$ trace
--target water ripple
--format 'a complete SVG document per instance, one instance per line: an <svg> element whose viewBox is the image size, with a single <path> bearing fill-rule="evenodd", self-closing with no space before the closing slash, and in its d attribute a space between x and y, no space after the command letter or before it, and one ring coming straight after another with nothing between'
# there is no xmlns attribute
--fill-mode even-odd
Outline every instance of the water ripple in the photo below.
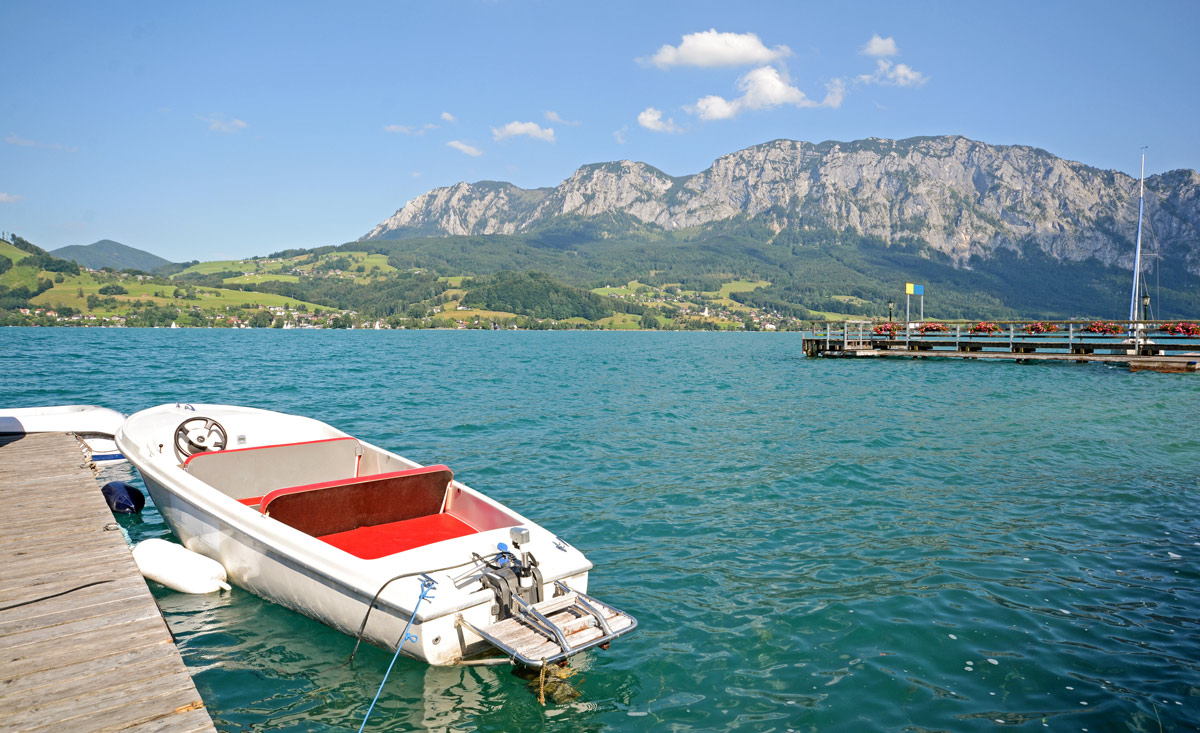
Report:
<svg viewBox="0 0 1200 733"><path fill-rule="evenodd" d="M372 729L964 730L1016 725L1062 729L1191 729L1200 724L1199 486L1200 381L1192 375L1132 375L1116 369L942 362L805 360L790 334L677 334L217 331L0 329L1 403L11 406L97 402L127 412L175 400L241 403L310 415L425 463L447 462L461 478L566 537L595 561L592 591L639 616L640 630L605 653L587 653L553 689L552 706L539 707L526 678L498 669L439 669L400 662L372 719ZM357 725L389 659L378 649L363 650L352 667L340 667L352 645L346 637L238 590L219 598L196 598L155 590L212 714L222 730L335 730ZM136 539L168 533L154 509L121 521Z"/></svg>

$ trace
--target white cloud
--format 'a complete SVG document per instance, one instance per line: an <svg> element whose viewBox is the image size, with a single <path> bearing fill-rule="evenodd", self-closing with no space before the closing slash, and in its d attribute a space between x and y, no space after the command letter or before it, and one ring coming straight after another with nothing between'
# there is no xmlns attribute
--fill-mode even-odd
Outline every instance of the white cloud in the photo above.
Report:
<svg viewBox="0 0 1200 733"><path fill-rule="evenodd" d="M9 194L4 192L0 192L0 203L16 203L25 200L23 196L15 194Z"/></svg>
<svg viewBox="0 0 1200 733"><path fill-rule="evenodd" d="M831 108L835 109L839 108L844 100L846 90L844 81L839 78L831 81L826 84L826 95L817 106Z"/></svg>
<svg viewBox="0 0 1200 733"><path fill-rule="evenodd" d="M410 175L413 179L418 179L422 176L422 172L416 171L414 171L410 173Z"/></svg>
<svg viewBox="0 0 1200 733"><path fill-rule="evenodd" d="M523 122L513 121L500 128L492 128L493 138L497 142L510 137L521 136L527 136L549 142L554 142L555 136L553 128L542 128L533 122Z"/></svg>
<svg viewBox="0 0 1200 733"><path fill-rule="evenodd" d="M216 117L199 117L200 120L209 123L209 130L225 133L235 133L247 128L248 124L239 119L226 120Z"/></svg>
<svg viewBox="0 0 1200 733"><path fill-rule="evenodd" d="M647 61L661 68L676 66L718 67L768 63L790 55L791 51L785 46L777 46L772 49L767 48L755 33L740 34L719 32L715 29L684 35L678 47L664 45Z"/></svg>
<svg viewBox="0 0 1200 733"><path fill-rule="evenodd" d="M736 102L731 102L717 95L707 95L697 101L696 105L687 109L704 120L727 119L735 117L739 109Z"/></svg>
<svg viewBox="0 0 1200 733"><path fill-rule="evenodd" d="M444 112L440 114L440 118L444 121L452 123L456 122L456 118L452 114L448 112Z"/></svg>
<svg viewBox="0 0 1200 733"><path fill-rule="evenodd" d="M745 110L760 110L789 105L805 108L823 107L836 108L841 105L845 94L845 85L840 79L836 79L826 85L827 92L825 98L819 102L810 99L800 90L791 84L789 79L774 67L765 66L750 71L739 79L738 86L743 92L742 96L731 100L715 95L707 95L687 110L706 120L731 119Z"/></svg>
<svg viewBox="0 0 1200 733"><path fill-rule="evenodd" d="M622 145L626 144L626 134L628 130L628 125L626 125L613 132L613 136L617 143Z"/></svg>
<svg viewBox="0 0 1200 733"><path fill-rule="evenodd" d="M417 136L421 136L428 131L438 129L438 125L431 123L426 123L420 127L392 124L382 127L385 132Z"/></svg>
<svg viewBox="0 0 1200 733"><path fill-rule="evenodd" d="M857 77L857 82L904 87L918 87L926 83L929 77L905 64L894 64L890 61L878 58L876 70L873 74L864 74Z"/></svg>
<svg viewBox="0 0 1200 733"><path fill-rule="evenodd" d="M637 116L638 125L657 132L676 133L680 133L684 130L677 126L671 118L663 120L662 115L662 111L649 106Z"/></svg>
<svg viewBox="0 0 1200 733"><path fill-rule="evenodd" d="M483 154L481 150L461 141L453 140L446 143L447 146L460 151L465 154L473 157L477 157Z"/></svg>
<svg viewBox="0 0 1200 733"><path fill-rule="evenodd" d="M899 51L893 37L883 38L877 34L873 34L872 38L860 49L859 53L865 55L879 57L896 56Z"/></svg>
<svg viewBox="0 0 1200 733"><path fill-rule="evenodd" d="M860 83L905 87L919 87L928 81L928 77L922 73L905 64L896 64L884 57L898 56L899 50L893 37L883 38L876 34L860 49L860 54L877 57L875 73L859 75L856 80Z"/></svg>
<svg viewBox="0 0 1200 733"><path fill-rule="evenodd" d="M582 123L579 121L570 121L562 119L555 111L547 111L545 114L546 119L554 123L570 126L577 126Z"/></svg>
<svg viewBox="0 0 1200 733"><path fill-rule="evenodd" d="M739 81L739 87L745 92L740 101L743 106L750 109L763 109L788 104L804 106L809 101L804 93L794 86L774 67L760 67L745 74Z"/></svg>
<svg viewBox="0 0 1200 733"><path fill-rule="evenodd" d="M55 143L42 143L31 139L21 138L15 134L11 134L4 139L9 144L22 147L30 147L55 150L66 152L77 152L78 148Z"/></svg>

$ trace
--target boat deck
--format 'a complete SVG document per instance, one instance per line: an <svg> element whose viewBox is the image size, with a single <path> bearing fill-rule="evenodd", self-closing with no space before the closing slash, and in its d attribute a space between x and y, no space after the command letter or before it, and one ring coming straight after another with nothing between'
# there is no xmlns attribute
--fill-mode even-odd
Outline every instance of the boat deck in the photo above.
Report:
<svg viewBox="0 0 1200 733"><path fill-rule="evenodd" d="M154 600L102 496L75 437L64 432L0 437L0 501L5 519L0 525L0 730L70 730L211 731L215 729Z"/></svg>

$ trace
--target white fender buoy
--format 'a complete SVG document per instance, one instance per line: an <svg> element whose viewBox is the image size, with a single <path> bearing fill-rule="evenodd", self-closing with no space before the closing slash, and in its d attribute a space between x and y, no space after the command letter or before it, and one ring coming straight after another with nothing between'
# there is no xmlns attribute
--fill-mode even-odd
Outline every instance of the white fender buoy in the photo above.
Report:
<svg viewBox="0 0 1200 733"><path fill-rule="evenodd" d="M230 590L225 569L216 561L168 541L156 538L142 541L136 545L132 551L133 558L144 577L157 582L179 592L198 594L205 594L221 590Z"/></svg>

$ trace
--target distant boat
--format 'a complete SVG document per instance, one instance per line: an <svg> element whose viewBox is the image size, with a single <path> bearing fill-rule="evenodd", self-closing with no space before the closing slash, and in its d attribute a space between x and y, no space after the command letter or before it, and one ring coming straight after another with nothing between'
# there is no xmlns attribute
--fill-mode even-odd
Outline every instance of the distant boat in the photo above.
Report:
<svg viewBox="0 0 1200 733"><path fill-rule="evenodd" d="M380 646L435 665L456 664L473 655L494 648L527 667L557 662L634 630L636 619L585 594L592 563L579 551L548 530L456 480L446 465L422 466L313 419L238 406L174 404L134 413L115 438L141 475L157 509L186 548L219 561L233 583L257 595ZM427 604L422 603L428 583L436 586ZM411 618L412 634L402 636Z"/></svg>
<svg viewBox="0 0 1200 733"><path fill-rule="evenodd" d="M91 454L91 460L98 465L114 464L126 460L115 444L114 437L126 417L117 411L102 407L89 405L66 405L58 406L0 409L0 435L15 435L52 432L68 432L76 434L87 446Z"/></svg>

